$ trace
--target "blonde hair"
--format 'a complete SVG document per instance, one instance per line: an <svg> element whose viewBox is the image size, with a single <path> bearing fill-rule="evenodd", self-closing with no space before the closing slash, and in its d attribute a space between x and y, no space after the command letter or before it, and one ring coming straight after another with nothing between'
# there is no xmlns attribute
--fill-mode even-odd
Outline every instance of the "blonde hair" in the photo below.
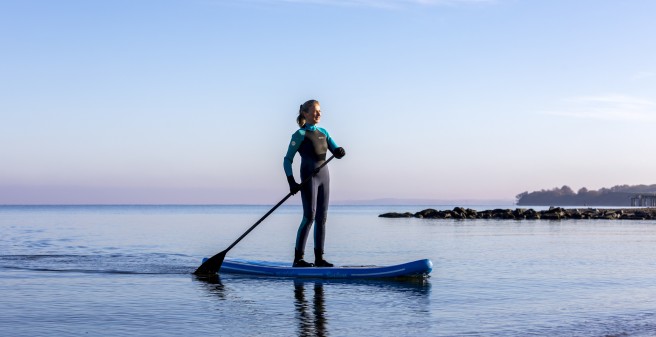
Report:
<svg viewBox="0 0 656 337"><path fill-rule="evenodd" d="M299 126L299 127L303 127L306 123L306 120L303 114L308 112L310 107L320 103L316 100L309 100L304 103L300 105L299 112L298 117L297 115L296 121Z"/></svg>

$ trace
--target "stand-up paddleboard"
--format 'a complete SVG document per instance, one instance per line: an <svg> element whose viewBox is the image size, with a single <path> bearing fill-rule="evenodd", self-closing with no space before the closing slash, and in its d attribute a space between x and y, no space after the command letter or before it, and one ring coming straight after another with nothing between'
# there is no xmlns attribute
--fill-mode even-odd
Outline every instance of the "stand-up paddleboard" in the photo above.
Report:
<svg viewBox="0 0 656 337"><path fill-rule="evenodd" d="M419 260L401 264L386 266L351 266L329 267L291 267L289 263L260 261L239 259L225 259L219 270L219 274L227 273L276 277L331 278L348 278L353 279L370 278L390 278L403 277L424 276L429 274L432 270L432 262L428 259Z"/></svg>

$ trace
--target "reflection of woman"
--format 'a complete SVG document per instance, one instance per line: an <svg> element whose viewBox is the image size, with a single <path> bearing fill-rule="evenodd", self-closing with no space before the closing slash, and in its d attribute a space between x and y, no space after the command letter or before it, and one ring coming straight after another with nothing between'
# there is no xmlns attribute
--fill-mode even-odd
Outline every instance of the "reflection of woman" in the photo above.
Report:
<svg viewBox="0 0 656 337"><path fill-rule="evenodd" d="M297 122L300 128L292 136L283 164L289 185L291 193L296 194L300 189L303 207L303 217L297 233L295 248L294 267L332 267L332 264L323 259L325 235L325 226L329 197L329 190L330 178L328 168L324 167L305 184L301 187L293 178L292 163L297 151L301 157L301 181L314 174L315 169L319 167L326 159L326 154L328 150L338 159L342 158L345 154L345 150L337 145L326 130L316 126L319 122L321 117L320 103L315 100L309 100L300 106ZM313 223L315 223L314 240L315 264L310 263L303 260L307 238Z"/></svg>
<svg viewBox="0 0 656 337"><path fill-rule="evenodd" d="M294 280L294 293L296 301L296 305L299 327L299 336L327 336L326 325L324 298L323 284L318 282L314 283L314 294L312 306L312 315L310 312L310 305L305 297L305 288L303 282Z"/></svg>

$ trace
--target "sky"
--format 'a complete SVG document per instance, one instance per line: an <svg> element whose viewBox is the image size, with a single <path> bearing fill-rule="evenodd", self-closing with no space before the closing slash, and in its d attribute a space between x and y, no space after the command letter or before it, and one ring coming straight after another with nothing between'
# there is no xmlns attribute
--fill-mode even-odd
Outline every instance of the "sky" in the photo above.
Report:
<svg viewBox="0 0 656 337"><path fill-rule="evenodd" d="M332 203L391 198L468 202L499 200L512 202L519 193L569 185L573 190L656 183L653 130L656 125L656 2L651 0L162 0L2 0L0 10L0 204L274 204L289 192L281 162L293 132L299 105L310 98L320 100L323 114L321 124L347 153L343 159L330 162ZM294 164L297 180L299 155Z"/></svg>

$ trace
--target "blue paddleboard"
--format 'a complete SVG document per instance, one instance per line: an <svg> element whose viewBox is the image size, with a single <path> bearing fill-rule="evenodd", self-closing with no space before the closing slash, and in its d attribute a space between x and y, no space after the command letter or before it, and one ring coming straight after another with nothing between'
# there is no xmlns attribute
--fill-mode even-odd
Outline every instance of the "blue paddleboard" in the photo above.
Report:
<svg viewBox="0 0 656 337"><path fill-rule="evenodd" d="M237 259L225 259L222 264L218 274L228 273L252 275L275 277L296 277L319 278L348 278L352 279L409 277L410 276L424 276L429 274L432 269L432 262L428 259L419 260L401 264L386 266L355 266L295 268L286 263L260 261Z"/></svg>

